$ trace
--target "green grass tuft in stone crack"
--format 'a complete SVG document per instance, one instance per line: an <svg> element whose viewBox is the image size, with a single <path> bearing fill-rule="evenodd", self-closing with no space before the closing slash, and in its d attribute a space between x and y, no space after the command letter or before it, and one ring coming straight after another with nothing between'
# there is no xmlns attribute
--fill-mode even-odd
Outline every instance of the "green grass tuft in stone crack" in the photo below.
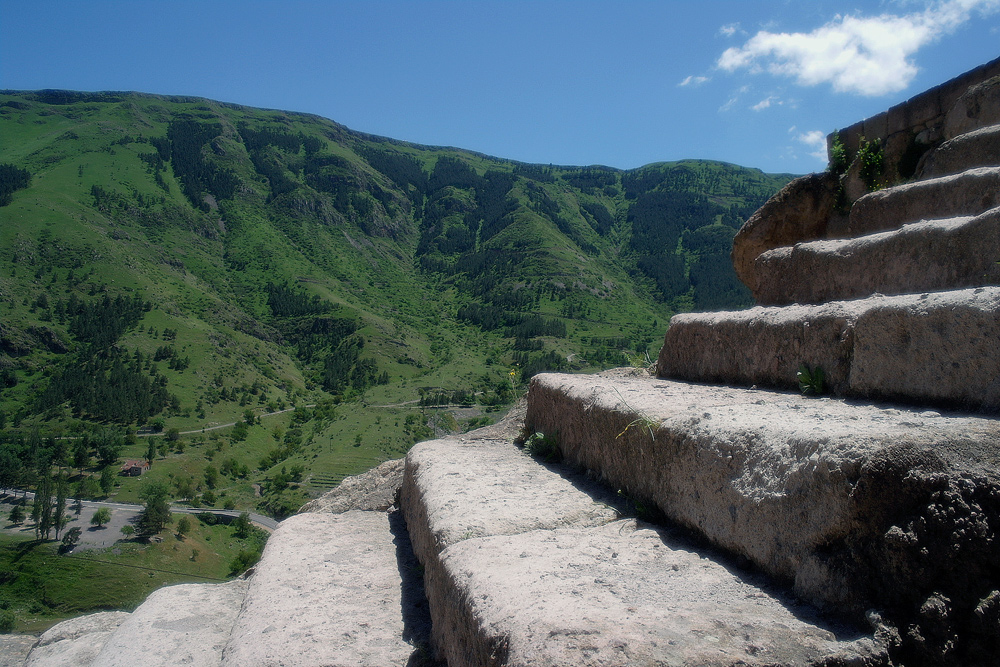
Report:
<svg viewBox="0 0 1000 667"><path fill-rule="evenodd" d="M648 350L641 353L632 354L626 351L624 355L630 367L634 369L644 371L651 375L655 373L656 362L650 356Z"/></svg>
<svg viewBox="0 0 1000 667"><path fill-rule="evenodd" d="M632 428L637 427L645 430L649 433L651 440L655 441L655 432L659 427L661 422L638 410L632 408L616 388L616 392L623 403L629 411L639 415L625 427L615 438L620 438Z"/></svg>
<svg viewBox="0 0 1000 667"><path fill-rule="evenodd" d="M651 523L665 524L667 520L664 514L654 503L645 501L638 497L631 494L623 489L618 489L617 494L626 506L622 509L627 516L633 516L637 519Z"/></svg>
<svg viewBox="0 0 1000 667"><path fill-rule="evenodd" d="M539 432L535 432L526 438L524 442L524 451L533 457L540 459L545 462L551 463L561 461L561 452L558 445L558 437L554 434L546 434Z"/></svg>
<svg viewBox="0 0 1000 667"><path fill-rule="evenodd" d="M803 363L799 367L796 376L801 393L805 395L822 395L826 391L825 382L825 376L822 368L816 367L811 369L808 365Z"/></svg>

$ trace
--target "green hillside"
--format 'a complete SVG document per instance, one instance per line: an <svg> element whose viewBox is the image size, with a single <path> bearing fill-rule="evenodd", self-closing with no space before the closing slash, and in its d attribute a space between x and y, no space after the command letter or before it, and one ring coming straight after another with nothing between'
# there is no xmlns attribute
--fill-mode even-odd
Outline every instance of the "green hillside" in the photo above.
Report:
<svg viewBox="0 0 1000 667"><path fill-rule="evenodd" d="M523 164L456 149L421 146L362 134L317 116L236 106L202 99L137 94L3 91L0 102L0 486L31 484L38 472L62 468L80 494L97 497L101 466L156 451L150 476L169 483L175 496L196 503L255 508L281 516L341 478L403 453L417 439L465 429L495 417L522 391L529 376L542 370L590 371L654 355L673 311L746 306L751 298L730 269L729 252L734 231L791 176L700 160L649 165L636 170ZM117 499L136 499L141 480L118 478Z"/></svg>

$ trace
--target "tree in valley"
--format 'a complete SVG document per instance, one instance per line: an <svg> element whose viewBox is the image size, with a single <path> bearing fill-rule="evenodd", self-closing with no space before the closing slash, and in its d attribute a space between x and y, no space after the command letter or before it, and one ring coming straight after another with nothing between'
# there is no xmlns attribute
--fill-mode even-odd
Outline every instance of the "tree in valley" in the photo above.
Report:
<svg viewBox="0 0 1000 667"><path fill-rule="evenodd" d="M234 535L238 538L243 539L249 536L251 532L252 526L248 512L242 512L232 523L234 530Z"/></svg>
<svg viewBox="0 0 1000 667"><path fill-rule="evenodd" d="M29 171L8 163L2 163L0 166L0 206L6 206L13 201L12 193L18 190L29 187L31 180L31 175Z"/></svg>
<svg viewBox="0 0 1000 667"><path fill-rule="evenodd" d="M56 502L53 511L53 525L55 529L55 538L59 540L60 531L68 521L68 517L66 517L66 503L69 492L69 485L66 473L60 470L56 483Z"/></svg>
<svg viewBox="0 0 1000 667"><path fill-rule="evenodd" d="M174 485L176 489L177 496L181 499L191 499L195 494L196 490L194 482L192 478L187 476L179 476L174 479Z"/></svg>
<svg viewBox="0 0 1000 667"><path fill-rule="evenodd" d="M124 436L120 430L112 427L105 427L99 431L97 436L96 447L99 460L102 466L109 466L117 462L121 450L124 446Z"/></svg>
<svg viewBox="0 0 1000 667"><path fill-rule="evenodd" d="M73 465L79 470L82 475L83 469L89 465L91 458L89 448L89 443L87 438L79 438L74 442L73 455Z"/></svg>
<svg viewBox="0 0 1000 667"><path fill-rule="evenodd" d="M187 516L183 516L177 521L176 530L176 535L179 539L184 537L188 533L190 532L191 526L191 521Z"/></svg>
<svg viewBox="0 0 1000 667"><path fill-rule="evenodd" d="M214 489L218 481L219 475L219 471L212 465L210 464L205 467L204 476L205 482L209 489Z"/></svg>
<svg viewBox="0 0 1000 667"><path fill-rule="evenodd" d="M95 512L90 522L94 527L101 528L111 520L111 512L110 508L104 507L100 507Z"/></svg>
<svg viewBox="0 0 1000 667"><path fill-rule="evenodd" d="M62 544L59 550L64 553L73 549L79 540L82 534L82 530L78 527L73 527L66 532L62 539Z"/></svg>
<svg viewBox="0 0 1000 667"><path fill-rule="evenodd" d="M169 492L168 486L161 482L147 482L140 490L139 495L144 504L144 508L137 521L139 533L143 535L154 535L160 532L170 521L170 512L167 499Z"/></svg>
<svg viewBox="0 0 1000 667"><path fill-rule="evenodd" d="M23 475L23 463L13 443L4 443L0 448L0 488L6 489L14 487L21 483Z"/></svg>
<svg viewBox="0 0 1000 667"><path fill-rule="evenodd" d="M49 539L52 527L52 477L46 472L40 472L32 509L32 519L35 524L35 531L36 539Z"/></svg>
<svg viewBox="0 0 1000 667"><path fill-rule="evenodd" d="M111 466L107 466L102 469L99 483L101 491L103 492L105 496L109 495L114 488L115 474Z"/></svg>

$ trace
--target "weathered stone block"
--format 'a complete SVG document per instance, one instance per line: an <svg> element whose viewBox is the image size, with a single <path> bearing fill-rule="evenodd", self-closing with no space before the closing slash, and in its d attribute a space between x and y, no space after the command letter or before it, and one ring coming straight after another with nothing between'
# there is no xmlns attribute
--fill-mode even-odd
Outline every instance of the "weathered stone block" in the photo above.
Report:
<svg viewBox="0 0 1000 667"><path fill-rule="evenodd" d="M1000 206L975 217L913 223L896 230L845 240L816 241L768 251L756 259L757 273L761 278L754 296L761 304L820 303L833 300L862 298L874 294L899 294L959 289L1000 283Z"/></svg>
<svg viewBox="0 0 1000 667"><path fill-rule="evenodd" d="M885 648L869 638L838 640L838 632L851 637L851 632L817 619L813 611L776 595L758 580L736 573L707 553L697 551L663 531L628 519L601 527L585 529L564 529L468 540L451 546L443 553L443 569L449 581L449 606L464 618L464 640L450 644L447 656L449 667L513 666L536 667L567 665L637 667L664 665L875 665L888 663Z"/></svg>
<svg viewBox="0 0 1000 667"><path fill-rule="evenodd" d="M863 121L863 134L869 141L878 139L884 141L888 136L887 112L882 112Z"/></svg>
<svg viewBox="0 0 1000 667"><path fill-rule="evenodd" d="M850 236L858 236L900 227L905 224L917 221L962 216L974 216L1000 205L1000 166L974 168L958 174L910 183L870 193L857 200L851 208L848 231Z"/></svg>
<svg viewBox="0 0 1000 667"><path fill-rule="evenodd" d="M163 665L178 664L209 667L217 667L247 587L246 581L238 580L223 584L187 584L163 587L154 592L113 632L92 664L95 667L134 667L138 665Z"/></svg>
<svg viewBox="0 0 1000 667"><path fill-rule="evenodd" d="M383 463L361 474L347 477L336 487L318 498L306 503L298 513L320 512L325 513L340 513L352 510L386 511L394 505L398 491L402 483L404 459L394 459Z"/></svg>
<svg viewBox="0 0 1000 667"><path fill-rule="evenodd" d="M760 307L731 312L679 314L671 319L657 365L657 375L671 379L794 389L799 363L824 369L827 389L836 395L939 405L993 412L1000 411L1000 358L994 352L994 342L1000 339L1000 287L984 287L975 289L830 302L815 306Z"/></svg>
<svg viewBox="0 0 1000 667"><path fill-rule="evenodd" d="M755 307L744 311L678 314L671 319L657 363L657 374L662 377L702 382L796 388L796 372L801 364L823 368L828 386L837 394L847 390L852 348L851 329L861 307L843 303L816 306L791 306L783 308Z"/></svg>
<svg viewBox="0 0 1000 667"><path fill-rule="evenodd" d="M744 311L680 314L671 319L657 365L658 376L691 381L795 389L797 367L802 363L824 370L827 389L836 395L938 405L991 412L1000 411L1000 356L994 355L994 342L1000 339L1000 287L986 287L966 290L895 296L877 296L862 300L833 302L814 306L756 307Z"/></svg>
<svg viewBox="0 0 1000 667"><path fill-rule="evenodd" d="M965 133L991 125L1000 124L1000 74L971 87L961 95L947 114L944 126L944 133L945 139L951 139Z"/></svg>
<svg viewBox="0 0 1000 667"><path fill-rule="evenodd" d="M419 557L442 550L455 542L474 537L521 533L536 529L552 529L557 527L601 525L618 518L616 511L583 492L557 470L542 466L508 440L465 439L456 437L423 442L414 446L407 454L405 476L401 496L415 549Z"/></svg>
<svg viewBox="0 0 1000 667"><path fill-rule="evenodd" d="M36 641L36 637L29 635L8 634L0 636L0 667L23 667ZM63 667L61 663L48 662L46 666L50 664L54 666ZM70 662L67 667L76 667L77 663ZM89 661L82 664L89 665Z"/></svg>
<svg viewBox="0 0 1000 667"><path fill-rule="evenodd" d="M848 152L851 157L855 156L860 147L861 139L863 135L863 121L851 126L840 130L840 136L843 143Z"/></svg>
<svg viewBox="0 0 1000 667"><path fill-rule="evenodd" d="M434 621L432 629L432 647L441 658L459 651L474 631L453 601L453 583L441 565L441 553L451 545L478 537L517 534L537 529L551 529L570 526L598 526L617 519L620 515L612 506L616 501L591 481L560 467L553 469L540 465L507 440L446 438L417 444L408 452L404 482L400 497L415 553L423 565L426 595Z"/></svg>
<svg viewBox="0 0 1000 667"><path fill-rule="evenodd" d="M109 637L131 614L125 612L117 611L92 614L64 621L54 626L41 635L37 643L24 663L25 667L89 667L100 652Z"/></svg>
<svg viewBox="0 0 1000 667"><path fill-rule="evenodd" d="M836 206L838 182L836 176L828 172L796 178L769 200L742 226L735 236L731 255L734 268L740 280L753 291L758 281L754 260L762 253L773 248L813 239L824 238L828 221Z"/></svg>
<svg viewBox="0 0 1000 667"><path fill-rule="evenodd" d="M234 667L250 667L258 665L309 666L313 665L382 667L388 665L406 665L416 649L406 641L404 592L397 555L397 546L387 513L354 510L339 514L315 513L295 515L282 522L269 540L246 594L246 599L224 651L221 664Z"/></svg>
<svg viewBox="0 0 1000 667"><path fill-rule="evenodd" d="M945 142L927 155L924 160L919 173L920 178L931 178L955 174L970 169L1000 164L1000 125L991 125L956 137Z"/></svg>
<svg viewBox="0 0 1000 667"><path fill-rule="evenodd" d="M886 113L887 117L887 133L892 134L913 130L908 123L909 119L906 110L906 102L892 106Z"/></svg>
<svg viewBox="0 0 1000 667"><path fill-rule="evenodd" d="M899 399L991 411L1000 411L1000 357L997 353L997 343L1000 339L1000 288L993 287L955 292L935 293L880 299L858 316L854 325L853 352L847 394L854 396Z"/></svg>
<svg viewBox="0 0 1000 667"><path fill-rule="evenodd" d="M812 399L788 393L708 386L609 372L593 376L542 374L532 380L527 418L529 428L559 434L560 447L566 459L595 472L614 486L657 507L669 517L781 579L792 581L802 597L859 614L873 607L891 610L891 623L905 629L904 650L937 664L988 664L996 635L978 630L1000 621L1000 605L990 602L1000 586L995 569L1000 549L993 537L1000 528L1000 424L994 419L827 399Z"/></svg>

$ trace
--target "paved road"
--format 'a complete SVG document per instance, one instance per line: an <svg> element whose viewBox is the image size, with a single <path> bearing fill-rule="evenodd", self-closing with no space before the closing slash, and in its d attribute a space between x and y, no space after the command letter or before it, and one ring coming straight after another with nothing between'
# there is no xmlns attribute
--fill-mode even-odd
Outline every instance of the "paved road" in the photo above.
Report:
<svg viewBox="0 0 1000 667"><path fill-rule="evenodd" d="M69 499L67 503L67 514L70 520L66 529L77 527L81 528L81 537L75 550L97 549L112 546L117 541L123 538L121 528L135 519L143 508L141 505L101 501L82 501L82 510L79 516L74 511L75 500ZM9 489L0 496L0 528L9 533L34 537L33 525L12 526L6 519L13 504L14 496L9 494L14 490ZM175 513L197 514L203 512L234 518L239 516L242 512L234 510L211 509L172 505L170 509ZM254 513L248 513L252 523L270 532L276 528L278 523L275 519ZM111 510L111 520L101 528L90 525L90 521L97 509L105 507ZM29 501L34 499L34 492L25 493L18 489L16 496L18 500L25 495ZM30 504L26 509L30 513Z"/></svg>
<svg viewBox="0 0 1000 667"><path fill-rule="evenodd" d="M217 515L235 518L240 516L243 512L236 510L223 510L208 508L195 508L184 506L171 505L171 512L194 514L206 512ZM248 513L251 522L260 527L269 530L273 530L277 528L279 522L272 518L254 513Z"/></svg>

